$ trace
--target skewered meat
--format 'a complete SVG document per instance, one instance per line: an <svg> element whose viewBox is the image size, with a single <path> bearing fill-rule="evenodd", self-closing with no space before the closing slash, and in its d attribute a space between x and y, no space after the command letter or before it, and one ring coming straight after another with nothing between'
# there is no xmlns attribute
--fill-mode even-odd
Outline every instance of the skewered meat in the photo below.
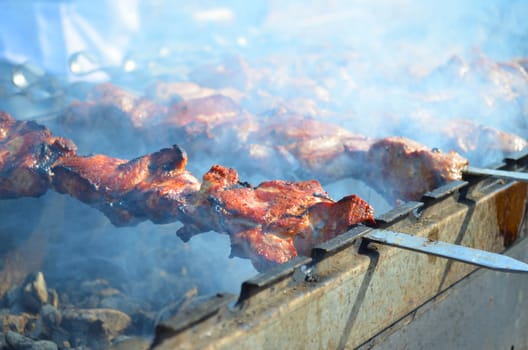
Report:
<svg viewBox="0 0 528 350"><path fill-rule="evenodd" d="M368 204L355 195L345 197L336 202L329 198L318 181L291 182L278 180L264 182L255 187L240 181L236 170L215 165L204 175L202 185L186 170L187 156L183 150L175 146L128 161L103 155L84 157L74 155L74 146L68 141L52 137L49 131L35 123L15 121L7 115L2 115L1 134L3 175L2 179L4 186L13 186L9 181L14 179L8 171L10 160L43 184L43 192L47 189L51 177L53 186L59 193L66 193L100 210L116 225L132 225L147 219L157 223L180 221L185 225L177 232L184 241L199 233L212 230L230 235L233 254L251 259L256 268L262 269L271 264L282 263L299 254L308 254L313 246L344 232L351 225L363 222L373 222L373 210ZM297 151L296 156L316 170L325 163L309 163L312 152L303 153L287 144L288 140L299 140L294 145L316 145L322 139L337 137L337 141L329 143L355 162L368 179L385 192L388 181L391 197L418 196L440 182L457 178L467 161L454 153L446 155L434 152L412 141L395 137L375 141L364 139L353 143L355 136L339 129L322 131L317 122L305 124L307 128L294 130L283 129L286 136L274 135L282 138L288 151ZM31 195L14 185L15 192L3 196ZM368 163L377 165L369 170L359 167ZM28 155L31 162L25 161Z"/></svg>
<svg viewBox="0 0 528 350"><path fill-rule="evenodd" d="M253 69L242 57L237 56L224 57L222 64L209 64L198 67L190 73L191 80L198 83L203 86L217 89L224 88L235 88L243 91L248 90L255 86L256 82L260 77L257 71Z"/></svg>
<svg viewBox="0 0 528 350"><path fill-rule="evenodd" d="M389 201L404 200L418 200L424 193L450 181L461 179L463 170L468 161L455 152L444 153L436 152L408 139L400 138L390 138L375 140L351 133L340 127L329 123L290 114L279 114L269 118L258 125L248 119L241 118L235 106L229 103L227 98L218 96L218 100L208 99L206 104L200 99L178 105L179 113L168 113L176 116L166 120L167 125L180 125L186 128L184 135L201 135L195 142L187 137L187 144L196 144L201 146L204 141L212 142L208 149L222 149L219 134L219 129L228 130L232 133L230 139L236 141L229 149L239 149L241 162L249 173L254 168L271 177L283 175L285 169L293 169L293 174L287 174L290 179L305 178L316 178L326 183L349 177L362 179L384 194ZM250 124L247 129L241 120ZM388 182L382 175L391 177ZM226 107L229 113L223 113ZM280 174L274 173L279 168ZM200 112L203 108L207 113ZM413 180L409 182L409 175Z"/></svg>
<svg viewBox="0 0 528 350"><path fill-rule="evenodd" d="M92 92L90 99L101 105L115 108L125 113L130 119L134 127L139 128L151 124L154 119L165 114L166 110L164 106L159 105L152 101L146 98L142 98L133 93L117 87L109 83L97 85Z"/></svg>
<svg viewBox="0 0 528 350"><path fill-rule="evenodd" d="M290 169L293 173L288 177L295 178L306 178L313 177L324 183L332 182L342 178L353 177L357 178L366 171L365 162L357 163L359 158L367 152L373 141L364 136L351 133L345 129L332 124L296 115L286 114L277 114L267 122L259 132L252 138L255 143L250 145L247 152L257 165L261 166L261 171L274 170L273 164L282 164L281 169ZM356 157L350 157L353 152Z"/></svg>
<svg viewBox="0 0 528 350"><path fill-rule="evenodd" d="M148 155L143 156L130 161L110 157L103 155L96 155L89 157L72 157L60 160L52 169L54 174L53 185L56 190L61 193L66 193L100 210L117 226L132 225L147 219L157 223L164 223L178 220L181 215L180 211L185 205L187 198L199 189L199 181L185 169L187 157L184 151L177 146L173 146Z"/></svg>
<svg viewBox="0 0 528 350"><path fill-rule="evenodd" d="M57 129L67 136L76 140L81 153L105 153L120 157L129 157L143 151L145 142L160 147L151 140L146 140L146 132L151 124L155 124L166 112L166 107L158 104L146 98L142 98L133 93L108 83L96 85L88 95L88 100L84 102L75 101L63 111L57 120Z"/></svg>
<svg viewBox="0 0 528 350"><path fill-rule="evenodd" d="M35 123L16 121L6 114L2 114L1 132L2 158L2 197L43 194L47 189L51 179L53 187L58 192L68 194L100 210L116 225L133 225L147 219L157 223L164 223L179 220L185 224L178 234L187 240L191 235L210 230L230 234L234 255L250 258L257 267L262 268L270 264L283 263L300 253L307 254L313 245L327 240L343 232L353 224L373 221L373 210L368 204L355 196L346 197L337 202L332 201L316 180L296 183L276 180L263 183L255 188L239 181L237 171L215 165L205 176L202 185L185 168L188 156L177 145L128 161L103 155L84 157L74 155L75 146L66 140L52 137L49 131ZM9 171L11 162L18 166L13 173ZM29 182L31 186L26 188L20 185ZM24 182L15 182L22 175ZM57 153L58 150L71 153Z"/></svg>
<svg viewBox="0 0 528 350"><path fill-rule="evenodd" d="M59 121L61 125L71 128L76 128L82 126L98 126L102 129L109 126L141 128L153 123L153 120L165 114L166 108L146 98L142 98L131 92L118 87L109 83L103 83L95 86L90 93L87 102L83 102L75 101L60 117Z"/></svg>
<svg viewBox="0 0 528 350"><path fill-rule="evenodd" d="M271 135L271 143L266 149L260 148L261 153L254 152L254 157L260 157L260 163L267 167L270 162L277 162L276 158L293 159L297 162L297 177L316 177L325 183L348 177L352 177L363 180L382 194L391 202L398 200L419 200L424 193L450 181L462 179L462 170L469 164L467 160L455 152L444 153L430 149L412 140L400 137L389 137L381 139L370 139L360 135L353 134L339 127L313 120L300 117L287 117L268 124L271 132L264 131L264 135Z"/></svg>
<svg viewBox="0 0 528 350"><path fill-rule="evenodd" d="M370 183L388 198L399 199L419 199L426 192L448 182L461 179L463 169L468 166L468 161L456 152L442 153L428 148L414 141L400 137L388 137L380 140L372 144L367 153L367 162L377 165L369 168L367 175Z"/></svg>
<svg viewBox="0 0 528 350"><path fill-rule="evenodd" d="M50 169L54 162L63 157L68 157L75 154L76 148L72 142L64 138L52 136L48 129L32 121L16 121L9 114L0 112L0 198L13 198L25 196L38 197L45 193L50 185L51 174Z"/></svg>
<svg viewBox="0 0 528 350"><path fill-rule="evenodd" d="M476 164L490 164L484 156L499 159L511 152L524 148L527 143L520 137L464 120L453 120L446 122L422 116L411 120L406 128L409 132L402 135L424 135L425 141L433 140L433 136L441 134L441 144L429 144L431 150L421 149L422 158L425 163L420 172L424 179L416 186L405 190L407 178L393 179L383 185L376 178L385 166L374 161L383 159L374 155L370 148L382 139L371 139L350 132L342 127L323 121L296 115L280 109L274 114L258 118L246 112L231 98L221 95L206 95L205 97L184 99L171 105L165 115L152 119L152 123L139 128L131 127L148 145L158 147L178 139L179 144L187 150L194 160L208 156L216 162L239 169L244 174L253 174L257 171L268 178L285 178L291 180L315 178L325 184L345 178L356 178L365 181L386 195L388 201L403 200L418 200L423 193L445 182L460 178L461 174L453 176L438 171L443 165L460 169L464 166L464 161L450 153L437 153L424 157L427 152L432 153L433 148L458 151L477 160ZM118 96L115 105L127 106L118 88L106 85L98 90L111 92L91 94L111 100L113 96ZM385 175L407 174L410 168L401 171L383 171ZM429 174L424 170L433 163L433 159L442 162L430 168ZM393 161L392 166L399 166L402 156L412 154L403 152L397 165ZM409 148L416 148L417 144L410 141ZM418 157L412 156L412 162L416 165ZM122 117L126 119L128 115L123 111ZM395 139L387 139L387 145ZM103 129L119 130L115 127ZM136 133L131 138L138 138ZM453 158L449 166L449 158Z"/></svg>
<svg viewBox="0 0 528 350"><path fill-rule="evenodd" d="M256 117L242 110L238 104L230 98L222 95L214 95L179 102L171 106L166 116L160 123L158 127L153 130L155 134L162 130L159 134L164 134L170 137L178 137L184 147L195 157L205 154L214 155L215 159L227 157L226 150L236 149L246 142L251 133L256 131L259 127Z"/></svg>
<svg viewBox="0 0 528 350"><path fill-rule="evenodd" d="M53 168L53 186L59 192L68 194L100 210L116 225L132 225L146 219L161 223L179 220L185 224L177 233L185 240L198 233L212 230L230 235L233 247L233 255L250 258L257 268L262 269L270 264L283 263L300 253L308 254L313 245L328 240L345 231L351 225L362 222L373 222L373 209L357 196L346 197L337 202L331 200L317 181L293 183L278 180L263 183L255 188L239 181L237 171L216 165L206 174L202 185L185 169L186 155L176 146L128 162L124 160L98 155L87 157L70 157L59 161Z"/></svg>
<svg viewBox="0 0 528 350"><path fill-rule="evenodd" d="M178 235L185 240L198 233L212 230L229 234L235 255L250 258L256 268L261 269L272 263L284 263L299 254L307 254L314 245L325 241L346 231L351 225L363 222L374 222L373 210L365 201L354 195L343 198L337 202L332 201L317 181L291 182L277 180L264 182L257 187L241 182L235 170L215 165L204 175L201 187L194 197L192 203L187 208L186 213L192 220L184 220L185 226L178 231Z"/></svg>

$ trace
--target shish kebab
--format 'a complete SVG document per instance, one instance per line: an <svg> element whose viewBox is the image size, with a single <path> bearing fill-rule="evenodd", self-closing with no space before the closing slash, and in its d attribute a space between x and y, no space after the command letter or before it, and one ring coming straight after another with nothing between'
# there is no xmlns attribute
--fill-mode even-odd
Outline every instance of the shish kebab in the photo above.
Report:
<svg viewBox="0 0 528 350"><path fill-rule="evenodd" d="M336 202L330 199L317 181L291 182L277 180L265 182L256 187L240 181L235 170L216 165L205 175L201 184L185 168L187 160L185 152L176 146L128 161L101 155L86 157L76 155L75 145L69 140L55 137L44 127L29 121L17 121L5 113L0 113L0 199L43 195L50 186L61 193L66 193L101 210L115 225L129 225L145 219L160 223L180 220L184 225L177 234L184 240L198 233L212 230L229 234L232 244L232 254L250 259L257 269L262 270L269 265L286 262L298 254L309 254L312 247L345 232L350 226L361 223L374 223L373 210L367 203L355 195L347 196ZM481 252L459 246L452 252L460 252L455 257L443 251L443 256L505 271L528 272L528 266L518 261L513 268L509 258L496 254ZM384 231L384 238L371 234L364 238L409 249L409 245L390 240L398 235L401 242L406 235ZM441 255L431 248L427 253ZM497 261L490 265L489 255ZM484 254L489 258L482 261Z"/></svg>
<svg viewBox="0 0 528 350"><path fill-rule="evenodd" d="M516 152L528 147L528 143L521 137L465 120L438 120L422 115L419 120L420 130L428 134L440 133L443 139L448 139L457 152L442 153L403 137L390 137L374 139L353 133L342 127L329 122L304 117L283 109L275 110L272 115L258 118L245 110L235 101L226 95L218 94L178 101L167 107L107 83L95 86L87 102L74 102L58 119L58 126L75 138L82 138L82 130L96 128L102 133L115 129L108 125L120 126L121 136L135 140L139 134L144 142L163 140L162 145L171 144L174 139L194 158L206 154L220 163L226 163L249 175L256 172L270 178L286 178L290 180L315 178L324 183L331 183L344 178L355 178L364 181L381 194L392 204L400 200L419 200L424 193L452 180L460 180L465 173L476 173L476 168L468 167L468 161L458 153L469 154L482 153L507 154ZM243 161L235 163L229 155L234 153Z"/></svg>

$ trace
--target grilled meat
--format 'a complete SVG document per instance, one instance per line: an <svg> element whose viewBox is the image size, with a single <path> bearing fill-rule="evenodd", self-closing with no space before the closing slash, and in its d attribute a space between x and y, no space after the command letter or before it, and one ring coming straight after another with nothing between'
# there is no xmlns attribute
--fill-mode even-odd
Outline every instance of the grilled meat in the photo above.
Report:
<svg viewBox="0 0 528 350"><path fill-rule="evenodd" d="M205 155L213 156L215 160L223 160L232 157L226 153L231 154L239 149L241 145L246 143L249 136L259 128L256 117L242 110L234 100L224 95L212 95L206 97L180 101L170 107L166 116L158 126L149 131L159 135L165 135L169 140L177 136L184 148L195 158Z"/></svg>
<svg viewBox="0 0 528 350"><path fill-rule="evenodd" d="M13 198L26 196L37 197L43 195L50 186L51 174L50 169L57 160L71 156L75 154L76 148L72 142L64 138L52 136L48 129L32 121L16 121L9 114L0 112L0 198Z"/></svg>
<svg viewBox="0 0 528 350"><path fill-rule="evenodd" d="M240 181L238 173L233 169L215 165L204 175L202 184L186 170L187 156L181 148L174 146L129 161L104 155L84 157L75 155L75 146L66 140L53 137L47 129L31 122L19 122L3 113L0 131L2 151L2 197L13 197L23 195L38 195L44 193L52 179L53 188L61 193L66 193L100 210L116 225L132 225L148 219L159 224L179 220L185 225L177 232L184 241L196 234L212 230L230 235L234 255L250 258L257 268L262 269L271 264L282 263L299 254L308 254L313 246L341 234L354 224L373 221L373 210L367 203L353 195L334 202L317 181L291 182L278 180L263 182L256 187ZM285 152L293 154L302 163L308 173L316 174L329 161L334 161L336 156L345 157L348 173L360 176L391 198L416 198L445 181L458 179L467 161L455 153L445 154L434 152L419 144L399 137L371 140L338 129L327 129L314 120L303 124L305 128L289 129L285 127L270 132ZM347 173L333 174L327 171L327 176L343 176ZM326 144L325 152L321 152L320 143ZM374 165L366 170L364 164ZM16 171L10 171L14 163Z"/></svg>
<svg viewBox="0 0 528 350"><path fill-rule="evenodd" d="M284 263L298 254L308 254L313 246L341 234L354 224L362 222L373 222L373 209L357 196L348 196L334 203L316 180L295 183L277 180L262 183L257 188L241 182L235 170L216 165L204 176L202 185L185 169L186 155L178 146L128 161L101 155L86 157L73 156L59 160L53 167L53 186L59 193L66 193L100 210L117 226L132 225L147 219L157 223L163 223L179 220L185 223L178 233L182 239L187 240L195 234L212 230L230 235L234 255L251 259L257 268L262 269L271 264Z"/></svg>
<svg viewBox="0 0 528 350"><path fill-rule="evenodd" d="M154 119L163 115L166 113L166 108L146 98L142 98L131 92L127 91L109 83L105 83L95 87L91 94L90 99L98 104L119 110L125 113L130 119L134 127L139 128L143 127L152 123Z"/></svg>
<svg viewBox="0 0 528 350"><path fill-rule="evenodd" d="M84 126L94 126L103 129L109 126L121 127L140 128L145 127L153 123L158 118L166 113L166 107L160 105L149 99L140 97L134 93L123 89L109 83L103 83L95 86L89 94L86 102L75 101L59 118L60 124L69 128L74 129Z"/></svg>
<svg viewBox="0 0 528 350"><path fill-rule="evenodd" d="M187 161L186 153L177 146L173 146L148 155L143 156L130 161L110 157L103 155L96 155L88 157L72 157L60 160L53 167L53 186L59 193L66 193L100 210L110 219L112 223L119 226L132 225L147 219L157 223L164 223L178 220L181 216L180 212L185 205L187 198L199 188L199 181L184 169Z"/></svg>
<svg viewBox="0 0 528 350"><path fill-rule="evenodd" d="M277 109L274 113L258 118L247 112L233 99L190 83L183 83L175 86L165 84L165 89L180 91L181 99L175 101L163 112L158 113L146 123L136 123L133 115L128 115L133 109L127 101L140 99L107 84L97 88L91 95L94 100L93 106L81 105L72 106L69 111L75 114L75 108L89 119L97 118L86 113L85 109L95 112L98 105L107 106L115 99L113 106L122 113L114 124L108 116L100 119L110 123L111 127L102 126L106 133L122 133L131 130L128 137L112 136L110 141L117 139L133 145L141 144L125 140L141 140L150 147L160 147L177 139L179 144L187 150L193 159L208 157L218 163L237 168L244 175L259 173L268 178L284 178L291 180L315 178L325 184L345 178L361 179L385 195L389 203L398 200L419 200L422 194L441 184L461 177L461 171L466 161L453 153L437 153L433 149L453 150L477 160L476 164L488 164L488 159L500 159L507 154L525 147L526 141L515 135L503 132L465 120L454 120L444 121L421 115L405 120L407 126L403 136L420 135L430 148L422 147L410 140L393 138L384 139L370 139L364 136L352 133L340 126L323 121L294 114L283 108ZM376 156L377 151L384 152L382 148L369 149L375 144L381 144L394 149L402 148L403 152L398 152L398 159L390 162L391 166L401 167L389 170L384 162L387 158L381 154ZM410 184L404 174L423 175L422 179L414 178L411 188L407 188ZM390 178L383 185L378 178L381 173ZM405 166L402 161L408 155L413 166ZM452 171L442 170L444 166L457 170L456 177ZM416 173L419 161L424 163ZM418 148L419 152L405 151ZM438 138L442 144L433 144ZM408 146L403 147L402 142L409 142ZM128 151L131 147L119 147ZM170 96L174 92L165 92Z"/></svg>
<svg viewBox="0 0 528 350"><path fill-rule="evenodd" d="M263 134L270 136L270 144L263 146L254 146L250 151L253 157L259 157L262 171L266 171L270 164L276 163L280 160L284 163L290 162L290 168L295 169L295 175L302 178L314 177L324 182L332 182L343 178L352 177L363 180L383 195L390 203L399 200L419 200L424 193L450 181L461 179L463 170L468 164L467 160L455 152L444 153L426 147L409 139L398 137L389 137L381 139L370 139L360 135L353 134L337 126L310 119L294 116L272 122L268 126L271 131L265 130ZM265 136L260 139L265 143Z"/></svg>
<svg viewBox="0 0 528 350"><path fill-rule="evenodd" d="M211 230L227 233L230 237L234 254L249 258L258 270L270 264L283 263L300 254L308 254L313 246L345 232L351 225L363 222L374 222L373 209L364 201L354 195L346 197L337 202L332 201L317 181L291 182L277 180L264 182L256 187L240 182L236 170L215 165L204 176L200 190L195 194L192 204L188 206L186 212L190 220L184 220L185 224L177 233L182 239L187 240L194 234Z"/></svg>
<svg viewBox="0 0 528 350"><path fill-rule="evenodd" d="M151 124L156 124L161 117L166 114L166 107L158 104L146 98L142 98L131 92L111 84L107 83L95 86L88 95L87 101L74 101L59 117L57 121L57 129L69 137L75 139L82 153L107 153L120 157L129 157L143 151L145 144L153 144L157 147L162 147L147 138L147 131Z"/></svg>
<svg viewBox="0 0 528 350"><path fill-rule="evenodd" d="M248 146L247 153L251 159L246 163L258 165L262 172L273 172L276 168L289 169L290 173L287 174L289 178L316 178L323 183L327 183L349 177L359 178L367 169L365 161L359 162L362 155L365 155L373 141L361 135L354 134L341 127L325 122L290 114L279 114L272 117L252 139L255 143ZM272 177L279 174L269 173Z"/></svg>
<svg viewBox="0 0 528 350"><path fill-rule="evenodd" d="M373 222L373 210L367 203L355 196L346 197L337 202L331 200L317 181L291 182L277 180L265 182L256 187L240 181L235 170L216 165L204 175L202 184L186 170L187 156L181 148L174 146L129 161L100 154L86 157L76 155L74 145L67 140L53 137L49 131L36 123L16 121L7 114L2 114L0 128L2 198L33 195L42 195L51 184L56 191L69 195L100 210L117 226L132 225L148 219L156 223L164 223L179 220L184 224L178 235L187 240L194 234L211 230L230 235L234 255L249 258L260 270L271 264L283 263L300 253L307 254L313 246L336 236L354 224L362 222Z"/></svg>
<svg viewBox="0 0 528 350"><path fill-rule="evenodd" d="M400 137L388 137L377 141L369 148L366 157L369 164L376 164L370 167L366 175L370 184L388 198L397 199L419 199L426 192L448 182L461 179L463 170L468 164L467 160L454 151L448 153L432 150L414 141Z"/></svg>

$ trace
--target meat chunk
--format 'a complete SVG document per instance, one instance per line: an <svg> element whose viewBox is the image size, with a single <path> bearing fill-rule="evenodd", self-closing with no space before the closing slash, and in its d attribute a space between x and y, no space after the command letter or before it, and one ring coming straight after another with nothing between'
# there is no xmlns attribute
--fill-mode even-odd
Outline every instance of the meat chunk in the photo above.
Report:
<svg viewBox="0 0 528 350"><path fill-rule="evenodd" d="M69 140L59 137L54 137L48 129L32 121L16 121L9 114L0 112L0 198L14 198L26 196L35 197L43 195L50 186L51 176L50 168L57 160L74 155L76 151L75 145Z"/></svg>
<svg viewBox="0 0 528 350"><path fill-rule="evenodd" d="M225 153L236 153L241 145L246 143L249 136L259 127L256 117L246 112L232 99L223 95L213 95L205 97L181 101L170 106L168 113L158 126L150 131L151 133L164 136L169 139L177 136L181 143L193 157L201 157L207 155L222 160L230 156Z"/></svg>
<svg viewBox="0 0 528 350"><path fill-rule="evenodd" d="M113 107L123 112L128 116L134 127L139 128L143 127L152 123L154 119L164 115L166 111L165 107L156 103L149 99L141 97L129 91L120 88L110 83L104 83L95 87L91 94L91 100L95 101L96 103L104 106Z"/></svg>
<svg viewBox="0 0 528 350"><path fill-rule="evenodd" d="M290 178L315 178L324 183L332 182L340 179L353 177L358 179L368 166L361 157L366 154L373 141L364 136L352 133L345 129L334 124L300 116L287 114L288 115L277 115L270 119L253 139L258 143L251 145L249 152L255 163L260 166L260 170L266 172L272 171L278 163L282 169L291 169L294 173Z"/></svg>
<svg viewBox="0 0 528 350"><path fill-rule="evenodd" d="M86 101L75 101L67 108L63 112L56 121L58 130L76 141L82 153L103 153L110 154L120 157L128 157L142 151L146 145L159 145L153 141L148 139L148 129L151 124L155 124L166 114L166 107L148 99L140 97L134 93L108 83L95 86L88 96Z"/></svg>
<svg viewBox="0 0 528 350"><path fill-rule="evenodd" d="M185 226L177 232L182 239L187 240L194 234L211 230L228 234L232 244L233 254L251 259L256 268L261 269L271 264L283 263L300 254L308 254L313 246L332 238L346 231L351 225L363 222L373 222L373 210L367 203L356 196L348 196L336 202L329 198L318 181L290 182L277 180L264 182L256 187L240 182L236 170L215 165L204 176L202 185L187 210L188 220L184 220Z"/></svg>
<svg viewBox="0 0 528 350"><path fill-rule="evenodd" d="M299 116L286 116L269 123L270 131L264 131L261 140L265 141L268 134L269 146L259 153L255 152L255 157L260 157L261 171L265 172L274 168L270 165L290 162L290 167L297 168L295 175L302 178L313 177L326 183L349 177L362 180L378 191L391 203L401 200L419 200L424 193L450 181L461 179L463 171L469 161L455 152L443 153L403 137L389 137L381 139L370 139L361 135L353 134L338 126Z"/></svg>
<svg viewBox="0 0 528 350"><path fill-rule="evenodd" d="M149 219L157 223L176 221L181 216L180 212L185 205L187 198L199 188L199 182L185 168L187 160L185 152L176 146L128 161L103 155L96 155L88 157L72 157L59 161L53 168L53 186L59 193L66 193L100 210L110 219L112 223L119 226L132 225L144 220Z"/></svg>
<svg viewBox="0 0 528 350"><path fill-rule="evenodd" d="M426 192L448 182L461 179L464 168L468 166L468 161L457 153L452 151L448 153L432 150L414 141L400 137L387 137L372 144L367 153L367 159L369 167L365 175L371 184L387 197L393 199L418 199Z"/></svg>
<svg viewBox="0 0 528 350"><path fill-rule="evenodd" d="M95 86L88 96L87 101L83 102L75 101L60 117L59 122L64 126L73 129L85 126L103 129L108 126L138 128L146 127L162 116L166 113L166 108L149 99L141 97L130 91L121 88L109 83L103 83Z"/></svg>

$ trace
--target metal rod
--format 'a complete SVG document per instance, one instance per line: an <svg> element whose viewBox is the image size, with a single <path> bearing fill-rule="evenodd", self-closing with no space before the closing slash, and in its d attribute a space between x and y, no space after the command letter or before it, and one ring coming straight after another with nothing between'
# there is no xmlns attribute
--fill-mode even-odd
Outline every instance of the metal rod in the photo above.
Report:
<svg viewBox="0 0 528 350"><path fill-rule="evenodd" d="M528 182L528 173L513 171L492 169L473 167L474 166L469 166L465 169L464 173L469 175L486 176L491 176L497 178L509 180L514 180Z"/></svg>
<svg viewBox="0 0 528 350"><path fill-rule="evenodd" d="M504 255L444 242L430 240L426 238L398 232L386 230L373 230L364 235L363 238L380 243L396 247L423 253L442 257L498 271L509 272L528 273L528 264Z"/></svg>

